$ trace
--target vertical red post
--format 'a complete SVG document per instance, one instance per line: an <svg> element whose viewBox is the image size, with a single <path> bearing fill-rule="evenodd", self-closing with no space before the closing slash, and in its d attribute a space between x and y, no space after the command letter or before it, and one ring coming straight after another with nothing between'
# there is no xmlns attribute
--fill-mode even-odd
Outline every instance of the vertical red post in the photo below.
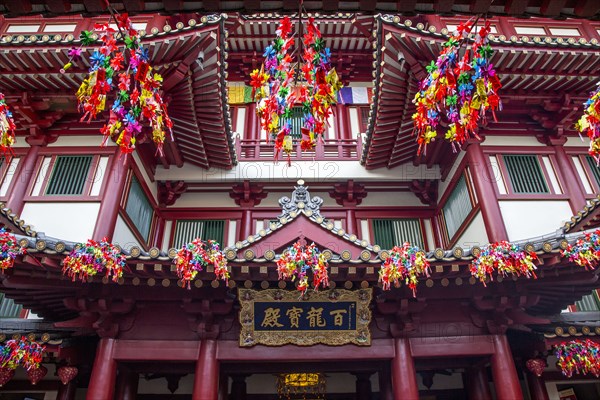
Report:
<svg viewBox="0 0 600 400"><path fill-rule="evenodd" d="M19 215L22 213L24 206L24 198L26 195L32 179L36 173L35 168L41 146L37 145L32 145L25 157L20 160L18 167L18 171L12 181L12 188L7 200L7 207L11 209L15 214Z"/></svg>
<svg viewBox="0 0 600 400"><path fill-rule="evenodd" d="M373 374L366 372L368 373L355 373L356 379L356 400L370 400L372 397L372 391L370 377Z"/></svg>
<svg viewBox="0 0 600 400"><path fill-rule="evenodd" d="M195 400L214 400L218 398L219 384L219 380L218 363L216 358L217 342L213 339L208 339L202 342L199 357L196 366L192 399Z"/></svg>
<svg viewBox="0 0 600 400"><path fill-rule="evenodd" d="M522 400L523 396L520 384L508 341L505 335L492 335L495 351L491 358L492 373L497 396L497 400Z"/></svg>
<svg viewBox="0 0 600 400"><path fill-rule="evenodd" d="M74 379L67 384L65 385L60 382L59 383L56 400L73 400L75 399L76 389L77 387Z"/></svg>
<svg viewBox="0 0 600 400"><path fill-rule="evenodd" d="M122 370L122 372L120 367L119 372L117 379L117 391L116 400L135 400L137 395L139 382L139 374L127 369Z"/></svg>
<svg viewBox="0 0 600 400"><path fill-rule="evenodd" d="M394 399L413 400L418 400L419 396L418 387L416 377L416 372L412 355L409 339L403 338L395 338L395 356L392 362L392 376Z"/></svg>
<svg viewBox="0 0 600 400"><path fill-rule="evenodd" d="M346 213L346 229L347 233L352 234L356 234L358 233L357 224L354 206L348 206L352 208L347 208Z"/></svg>
<svg viewBox="0 0 600 400"><path fill-rule="evenodd" d="M495 185L493 177L489 173L489 162L487 162L479 143L469 143L466 152L467 161L470 170L485 226L489 242L495 242L508 239L508 235L506 229L499 206L494 186Z"/></svg>
<svg viewBox="0 0 600 400"><path fill-rule="evenodd" d="M465 370L465 380L468 399L487 400L492 400L491 394L489 386L488 378L484 368L480 366L481 367L477 367L469 368Z"/></svg>
<svg viewBox="0 0 600 400"><path fill-rule="evenodd" d="M110 241L113 235L117 220L121 198L124 191L127 174L127 169L122 158L119 157L120 151L118 148L113 156L111 167L99 211L93 235L94 240L102 240L105 236Z"/></svg>
<svg viewBox="0 0 600 400"><path fill-rule="evenodd" d="M242 212L241 225L240 230L240 234L238 239L241 241L245 240L253 233L252 218L250 209L243 209Z"/></svg>
<svg viewBox="0 0 600 400"><path fill-rule="evenodd" d="M538 377L534 374L528 371L527 370L526 374L530 395L531 400L549 400L549 396L546 388L544 380L542 377Z"/></svg>
<svg viewBox="0 0 600 400"><path fill-rule="evenodd" d="M112 400L114 395L116 383L117 364L114 358L114 352L116 345L116 339L108 338L102 338L98 345L89 384L86 398L90 400Z"/></svg>

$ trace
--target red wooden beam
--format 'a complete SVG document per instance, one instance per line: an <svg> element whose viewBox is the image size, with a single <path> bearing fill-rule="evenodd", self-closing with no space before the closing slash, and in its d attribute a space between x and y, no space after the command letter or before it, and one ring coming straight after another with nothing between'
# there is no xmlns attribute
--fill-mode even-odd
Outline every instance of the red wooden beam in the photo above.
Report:
<svg viewBox="0 0 600 400"><path fill-rule="evenodd" d="M580 17L591 17L597 14L600 10L600 2L596 0L581 0L576 2L576 5L574 10L576 15Z"/></svg>
<svg viewBox="0 0 600 400"><path fill-rule="evenodd" d="M528 4L528 0L507 0L504 9L507 14L512 15L520 15L524 13L526 9Z"/></svg>
<svg viewBox="0 0 600 400"><path fill-rule="evenodd" d="M400 12L411 13L415 12L415 9L417 1L415 0L400 0L398 1L397 2L397 11Z"/></svg>
<svg viewBox="0 0 600 400"><path fill-rule="evenodd" d="M555 16L559 16L567 1L565 0L544 0L540 6L540 14L544 16L554 17Z"/></svg>
<svg viewBox="0 0 600 400"><path fill-rule="evenodd" d="M69 1L65 0L47 0L46 3L48 8L50 12L58 14L63 14L71 11L71 4Z"/></svg>
<svg viewBox="0 0 600 400"><path fill-rule="evenodd" d="M83 3L85 8L87 12L93 13L97 13L104 12L107 10L106 3L102 0L83 0Z"/></svg>
<svg viewBox="0 0 600 400"><path fill-rule="evenodd" d="M166 11L174 12L179 11L183 8L183 1L181 0L163 0L163 4Z"/></svg>
<svg viewBox="0 0 600 400"><path fill-rule="evenodd" d="M435 0L434 3L433 7L435 12L438 13L446 13L451 12L452 8L454 4L454 0Z"/></svg>
<svg viewBox="0 0 600 400"><path fill-rule="evenodd" d="M339 7L339 0L326 0L328 1L323 1L323 11L337 11Z"/></svg>
<svg viewBox="0 0 600 400"><path fill-rule="evenodd" d="M488 12L489 9L493 1L494 0L471 0L470 6L469 7L469 11L476 14L480 13L484 13Z"/></svg>
<svg viewBox="0 0 600 400"><path fill-rule="evenodd" d="M32 5L30 0L22 0L18 1L12 0L4 0L3 3L8 10L10 14L26 14L32 12Z"/></svg>
<svg viewBox="0 0 600 400"><path fill-rule="evenodd" d="M144 11L145 7L144 0L123 0L123 4L125 8L128 12L137 12Z"/></svg>

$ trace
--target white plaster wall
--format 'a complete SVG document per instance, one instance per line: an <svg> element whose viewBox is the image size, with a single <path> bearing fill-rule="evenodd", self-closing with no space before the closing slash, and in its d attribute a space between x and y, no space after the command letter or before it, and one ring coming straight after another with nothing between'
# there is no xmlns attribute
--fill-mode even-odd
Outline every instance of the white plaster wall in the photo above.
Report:
<svg viewBox="0 0 600 400"><path fill-rule="evenodd" d="M171 208L200 207L238 207L226 191L222 193L183 193Z"/></svg>
<svg viewBox="0 0 600 400"><path fill-rule="evenodd" d="M481 212L478 212L462 235L457 241L456 246L464 248L470 248L474 246L482 246L488 244L489 240L486 232L483 218Z"/></svg>
<svg viewBox="0 0 600 400"><path fill-rule="evenodd" d="M392 192L388 193L382 192L370 192L358 207L381 206L399 206L422 207L426 206L412 193L406 192Z"/></svg>
<svg viewBox="0 0 600 400"><path fill-rule="evenodd" d="M499 201L500 210L505 223L508 235L508 239L512 241L531 238L554 232L563 226L565 222L571 218L572 212L568 201L510 201Z"/></svg>
<svg viewBox="0 0 600 400"><path fill-rule="evenodd" d="M57 141L48 145L48 147L62 147L60 146L73 147L88 146L96 148L101 147L103 138L98 129L98 135L86 136L82 135L74 136L60 136ZM116 145L112 140L108 140L105 147L115 147ZM95 149L90 149L91 153Z"/></svg>
<svg viewBox="0 0 600 400"><path fill-rule="evenodd" d="M590 142L589 139L585 138L585 139L579 136L573 136L567 138L567 142L562 146L569 147L589 147Z"/></svg>
<svg viewBox="0 0 600 400"><path fill-rule="evenodd" d="M0 187L0 196L6 196L11 183L15 175L18 165L21 159L15 156L11 161L1 186Z"/></svg>
<svg viewBox="0 0 600 400"><path fill-rule="evenodd" d="M129 250L131 247L135 246L142 247L122 217L119 215L117 218L115 229L112 242L117 245L121 246L121 248Z"/></svg>
<svg viewBox="0 0 600 400"><path fill-rule="evenodd" d="M514 146L518 147L523 146L544 146L533 136L487 136L482 144L485 146Z"/></svg>
<svg viewBox="0 0 600 400"><path fill-rule="evenodd" d="M84 242L91 238L93 233L100 206L100 202L88 202L84 203L70 202L29 202L25 204L21 217L26 223L31 225L38 232L44 232L46 235L64 240L78 242Z"/></svg>

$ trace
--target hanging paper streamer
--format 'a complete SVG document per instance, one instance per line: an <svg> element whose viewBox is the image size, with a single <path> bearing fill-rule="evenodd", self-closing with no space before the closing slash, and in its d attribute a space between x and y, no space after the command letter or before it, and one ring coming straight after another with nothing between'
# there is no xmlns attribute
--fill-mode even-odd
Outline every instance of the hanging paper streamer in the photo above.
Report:
<svg viewBox="0 0 600 400"><path fill-rule="evenodd" d="M14 265L15 258L19 255L25 254L26 250L18 244L17 240L14 235L8 232L4 228L0 228L0 270L4 271L5 270L13 267Z"/></svg>
<svg viewBox="0 0 600 400"><path fill-rule="evenodd" d="M590 140L589 154L596 159L597 163L600 163L600 83L598 83L598 87L584 104L584 113L575 125L575 127L580 134L587 134Z"/></svg>
<svg viewBox="0 0 600 400"><path fill-rule="evenodd" d="M314 243L308 246L302 246L300 242L296 242L290 247L283 251L280 257L277 261L277 268L280 280L284 280L291 279L292 282L298 279L297 289L305 294L309 287L308 276L308 272L311 271L313 276L313 287L315 291L321 286L324 288L329 287L328 266L328 262L324 255L319 251Z"/></svg>
<svg viewBox="0 0 600 400"><path fill-rule="evenodd" d="M588 339L582 340L576 339L568 342L564 342L556 346L555 352L557 359L557 365L565 376L570 378L574 373L583 375L592 374L600 378L600 345Z"/></svg>
<svg viewBox="0 0 600 400"><path fill-rule="evenodd" d="M379 282L381 282L383 290L390 290L392 284L399 285L399 280L405 280L406 285L412 290L414 298L416 295L416 288L418 284L418 278L422 276L429 277L430 269L430 265L424 252L417 247L405 242L402 247L395 246L391 251L387 259L383 262L379 271Z"/></svg>
<svg viewBox="0 0 600 400"><path fill-rule="evenodd" d="M462 56L463 45L470 40L473 25L471 21L458 26L457 30L443 45L443 49L437 59L425 68L429 76L422 80L413 102L416 106L416 113L412 116L419 146L418 154L425 151L427 145L438 136L438 129L442 129L442 122L448 125L444 138L452 143L454 149L471 137L478 138L477 131L479 125L486 120L486 112L490 109L496 121L495 110L501 109L501 102L497 92L501 87L500 81L490 60L493 52L489 42L490 25L487 21L475 35L470 46L465 46Z"/></svg>
<svg viewBox="0 0 600 400"><path fill-rule="evenodd" d="M216 280L224 280L227 285L230 275L227 266L227 261L217 242L212 240L205 242L200 239L195 239L178 250L173 262L176 266L178 276L183 282L183 287L187 286L190 290L190 282L196 278L197 274L209 265L213 265Z"/></svg>
<svg viewBox="0 0 600 400"><path fill-rule="evenodd" d="M12 154L12 147L15 142L15 134L16 124L15 126L13 115L8 106L5 100L4 94L0 93L0 149L6 157L8 154Z"/></svg>
<svg viewBox="0 0 600 400"><path fill-rule="evenodd" d="M523 276L530 278L538 279L534 272L537 268L534 263L537 258L536 252L528 252L521 250L518 246L505 241L495 243L486 245L481 251L479 255L475 256L470 265L471 274L482 282L486 287L486 279L488 278L493 281L493 275L495 272L505 277L508 275Z"/></svg>
<svg viewBox="0 0 600 400"><path fill-rule="evenodd" d="M39 368L45 347L34 341L31 341L25 337L22 337L18 340L13 339L8 341L4 345L0 345L0 366L3 368L16 369L19 365L28 370L32 369Z"/></svg>
<svg viewBox="0 0 600 400"><path fill-rule="evenodd" d="M600 230L586 233L583 238L578 239L574 245L569 245L565 250L561 250L561 255L568 258L570 262L574 262L576 264L589 270L593 270L597 267L600 260Z"/></svg>
<svg viewBox="0 0 600 400"><path fill-rule="evenodd" d="M284 17L280 22L275 40L265 50L263 55L265 60L261 68L253 71L250 75L250 83L253 99L258 102L257 113L261 121L261 128L267 132L267 142L273 139L276 160L283 150L290 164L293 145L291 126L292 109L296 103L302 104L303 120L300 145L302 151L313 150L317 138L321 139L327 127L327 122L332 113L332 105L336 104L338 92L342 86L335 69L331 67L331 50L325 46L321 33L315 23L313 18L309 18L302 40L303 48L301 68L297 69L300 64L296 64L290 49L294 42L292 31L292 23L289 17Z"/></svg>
<svg viewBox="0 0 600 400"><path fill-rule="evenodd" d="M63 273L69 277L74 281L78 279L83 282L87 281L89 277L92 277L100 273L104 273L106 277L112 276L112 280L116 282L122 277L124 268L126 263L126 257L117 247L110 243L105 238L99 243L93 240L88 240L86 244L78 244L68 256L63 260Z"/></svg>
<svg viewBox="0 0 600 400"><path fill-rule="evenodd" d="M172 137L172 123L161 95L162 77L153 70L149 62L149 52L147 48L142 47L139 32L133 28L127 14L112 13L118 29L114 29L108 24L95 24L94 33L87 31L81 33L80 38L82 45L88 46L94 43L97 34L102 44L99 49L94 51L89 60L90 64L89 75L83 82L77 92L79 108L83 115L81 121L89 121L96 118L99 113L105 110L108 95L114 91L114 100L110 110L109 122L100 130L104 137L104 144L110 136L120 147L123 154L131 153L135 148L136 141L145 126L150 126L153 141L157 147L157 152L162 155L162 148L167 130ZM81 48L74 48L69 51L69 61L60 72L67 71L81 56ZM117 38L122 39L125 45L124 49L119 48Z"/></svg>

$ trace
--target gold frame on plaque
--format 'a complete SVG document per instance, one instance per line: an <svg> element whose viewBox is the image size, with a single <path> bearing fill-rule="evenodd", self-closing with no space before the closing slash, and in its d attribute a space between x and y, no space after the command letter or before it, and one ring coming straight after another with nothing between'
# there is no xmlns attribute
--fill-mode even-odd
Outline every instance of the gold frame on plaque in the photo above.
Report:
<svg viewBox="0 0 600 400"><path fill-rule="evenodd" d="M301 297L297 291L288 291L277 289L271 289L259 291L239 288L238 295L241 307L239 315L239 321L241 326L240 335L240 347L249 347L259 344L270 346L278 346L289 344L304 346L323 344L335 346L349 344L353 344L361 346L371 346L371 334L369 328L372 314L369 308L372 298L372 288L361 289L355 291L336 289L316 292L312 291ZM278 331L258 331L254 329L254 302L264 302L276 304L280 302L328 302L333 303L343 301L356 302L356 330L328 330L314 331L310 330Z"/></svg>

